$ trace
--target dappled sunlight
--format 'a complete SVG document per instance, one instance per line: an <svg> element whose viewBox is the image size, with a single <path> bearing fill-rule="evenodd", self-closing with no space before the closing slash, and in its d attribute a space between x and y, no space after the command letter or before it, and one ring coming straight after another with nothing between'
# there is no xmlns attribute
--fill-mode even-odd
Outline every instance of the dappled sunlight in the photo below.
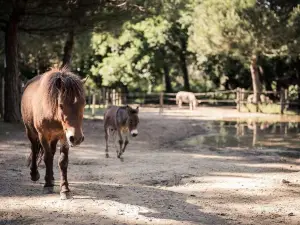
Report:
<svg viewBox="0 0 300 225"><path fill-rule="evenodd" d="M234 189L239 189L258 188L265 188L269 186L270 187L272 186L272 182L268 181L262 182L262 181L258 179L254 179L239 177L223 177L217 176L219 177L214 176L211 176L207 177L203 177L203 181L209 183L210 188L221 189L229 189L227 190Z"/></svg>
<svg viewBox="0 0 300 225"><path fill-rule="evenodd" d="M99 220L106 224L221 224L233 224L227 218L235 218L236 222L243 218L252 219L247 215L264 213L263 218L273 215L276 211L273 207L275 201L283 200L287 206L300 192L296 173L300 170L299 154L297 149L292 147L297 141L298 124L257 124L257 134L253 129L256 124L243 122L209 121L176 118L151 114L144 112L141 117L140 135L135 139L131 139L122 162L116 157L115 146L110 142L110 158L105 158L105 147L102 121L84 120L84 127L86 139L79 147L70 149L68 176L73 198L67 201L59 201L59 169L57 163L59 156L58 151L55 156L54 174L55 180L54 194L47 195L43 193L45 169L43 162L39 169L42 178L36 183L30 183L30 168L25 166L25 155L30 152L29 142L24 138L20 139L14 138L0 143L0 154L8 159L0 159L0 164L6 166L1 169L4 183L1 194L0 201L7 203L5 208L0 205L0 210L12 215L16 211L20 211L23 216L35 220L41 220L42 216L55 215L59 208L61 217L69 219L71 225L72 219L79 218L83 220L82 224L99 224ZM259 206L273 206L264 212ZM31 210L38 212L38 215L30 215ZM285 210L277 214L284 217ZM292 180L291 174L295 174ZM283 206L282 210L288 208Z"/></svg>
<svg viewBox="0 0 300 225"><path fill-rule="evenodd" d="M196 158L207 159L218 159L223 161L224 160L231 160L240 161L244 159L242 157L230 156L215 155L211 155L195 154L191 154L192 157L198 159Z"/></svg>
<svg viewBox="0 0 300 225"><path fill-rule="evenodd" d="M211 174L210 172L211 176L215 176L228 177L235 177L248 178L252 178L256 176L257 175L255 175L251 173L245 173L239 172L241 173L231 172L211 172Z"/></svg>
<svg viewBox="0 0 300 225"><path fill-rule="evenodd" d="M143 186L127 185L111 184L87 181L77 182L72 182L74 197L70 200L64 201L60 201L57 194L30 196L32 197L21 196L17 198L13 196L7 197L0 197L0 201L5 201L9 200L7 206L0 206L0 211L4 210L11 213L17 211L21 213L23 217L35 218L40 216L39 210L46 214L56 214L58 209L60 214L70 218L74 216L85 216L85 220L90 221L92 217L101 217L129 224L144 224L149 222L151 224L180 224L183 222L195 222L198 224L205 224L212 219L221 223L225 224L223 220L216 215L211 215L203 213L196 205L189 203L186 196L181 194L156 188ZM33 210L37 209L35 214L26 214L29 209ZM152 197L159 196L158 200ZM76 215L73 211L77 211Z"/></svg>
<svg viewBox="0 0 300 225"><path fill-rule="evenodd" d="M277 163L264 163L248 164L240 163L237 165L241 166L253 168L262 168L277 169L277 172L288 172L290 169L290 172L298 172L300 170L300 166L294 165L295 166L291 166L291 164L286 164L275 162Z"/></svg>
<svg viewBox="0 0 300 225"><path fill-rule="evenodd" d="M60 214L56 224L74 224L74 220L80 221L80 224L113 224L117 223L134 224L150 224L154 222L156 224L181 224L175 220L168 220L152 218L148 218L140 214L143 213L156 213L156 211L143 207L138 207L133 205L125 204L107 200L101 201L82 199L74 199L70 201L56 201L50 198L44 198L44 202L46 201L51 203L51 206L48 206L39 201L40 207L36 208L36 204L28 204L24 205L20 204L9 205L9 210L3 208L3 212L7 215L11 214L12 216L17 215L27 219L23 221L38 220L43 224L47 224L48 218ZM91 208L86 209L82 204L89 204ZM33 213L28 209L34 209L36 213ZM75 209L79 209L77 213L71 211ZM108 207L113 204L114 206Z"/></svg>

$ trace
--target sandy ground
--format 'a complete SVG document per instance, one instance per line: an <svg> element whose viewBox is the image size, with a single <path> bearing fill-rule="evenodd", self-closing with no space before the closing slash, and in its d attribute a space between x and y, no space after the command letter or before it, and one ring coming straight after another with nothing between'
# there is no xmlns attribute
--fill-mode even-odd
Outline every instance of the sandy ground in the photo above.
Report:
<svg viewBox="0 0 300 225"><path fill-rule="evenodd" d="M172 112L165 109L165 115L159 115L156 110L142 110L140 117L139 137L131 140L122 162L116 158L114 144L110 148L110 158L105 158L103 124L102 120L84 120L85 143L71 150L68 176L73 199L64 201L59 200L59 173L57 163L58 153L55 157L54 171L56 180L55 194L43 194L43 179L45 171L43 164L40 169L41 179L35 183L30 181L29 168L25 165L26 157L29 153L29 144L25 136L23 126L0 123L0 224L149 224L216 224L220 225L235 224L300 224L300 162L298 157L287 157L280 149L246 148L224 148L222 152L206 145L187 146L183 139L197 135L207 135L218 131L212 129L204 119L211 118L212 109L202 109L200 115L184 110ZM228 110L212 118L233 116Z"/></svg>

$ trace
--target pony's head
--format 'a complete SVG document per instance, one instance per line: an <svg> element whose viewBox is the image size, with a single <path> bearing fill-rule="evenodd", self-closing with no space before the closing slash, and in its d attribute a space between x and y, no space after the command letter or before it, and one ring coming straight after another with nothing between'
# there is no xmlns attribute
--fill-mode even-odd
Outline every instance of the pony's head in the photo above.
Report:
<svg viewBox="0 0 300 225"><path fill-rule="evenodd" d="M57 119L61 122L61 124L65 132L66 138L68 142L71 146L75 146L79 144L84 141L84 136L82 130L82 126L83 116L85 104L85 98L84 87L82 82L80 78L69 71L65 69L56 71L50 78L49 81L50 83L49 96L52 100L52 110L56 115Z"/></svg>

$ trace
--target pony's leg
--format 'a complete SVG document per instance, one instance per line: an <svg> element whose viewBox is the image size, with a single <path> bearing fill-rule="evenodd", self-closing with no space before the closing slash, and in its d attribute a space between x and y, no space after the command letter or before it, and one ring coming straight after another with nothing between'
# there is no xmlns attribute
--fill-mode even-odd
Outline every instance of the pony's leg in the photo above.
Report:
<svg viewBox="0 0 300 225"><path fill-rule="evenodd" d="M31 145L31 154L29 158L30 162L30 170L31 179L32 181L36 181L39 180L40 176L39 172L38 171L37 161L37 157L39 149L39 143L37 135L32 134L28 128L26 126L26 131L29 141L30 139Z"/></svg>
<svg viewBox="0 0 300 225"><path fill-rule="evenodd" d="M61 200L65 200L69 198L70 197L69 192L70 194L69 183L68 185L67 175L68 161L69 146L66 140L64 140L66 141L61 143L62 145L60 149L59 167L60 169L61 174L60 183L60 194Z"/></svg>
<svg viewBox="0 0 300 225"><path fill-rule="evenodd" d="M34 181L38 181L40 177L40 175L38 171L37 162L37 157L39 149L39 142L36 140L31 143L31 154L32 154L30 170L31 170L30 174L31 176L31 180Z"/></svg>
<svg viewBox="0 0 300 225"><path fill-rule="evenodd" d="M45 138L41 135L39 135L40 142L44 150L44 160L46 167L45 182L44 189L46 190L44 191L49 193L53 192L54 183L53 180L53 155L52 150L50 144L47 140L46 138Z"/></svg>
<svg viewBox="0 0 300 225"><path fill-rule="evenodd" d="M52 140L50 144L51 152L53 156L54 157L56 150L56 148L58 140L53 140L53 142ZM54 185L54 181L53 166L53 162L52 165L52 181Z"/></svg>
<svg viewBox="0 0 300 225"><path fill-rule="evenodd" d="M191 104L193 104L190 100L189 105L190 110L193 110L193 105Z"/></svg>
<svg viewBox="0 0 300 225"><path fill-rule="evenodd" d="M122 153L123 140L122 135L120 130L118 129L119 140L120 150L117 149L117 156L119 159Z"/></svg>
<svg viewBox="0 0 300 225"><path fill-rule="evenodd" d="M178 105L181 110L182 106L182 100L180 98L179 103Z"/></svg>
<svg viewBox="0 0 300 225"><path fill-rule="evenodd" d="M108 147L108 128L105 128L105 134L106 148L105 147L106 158L109 158Z"/></svg>

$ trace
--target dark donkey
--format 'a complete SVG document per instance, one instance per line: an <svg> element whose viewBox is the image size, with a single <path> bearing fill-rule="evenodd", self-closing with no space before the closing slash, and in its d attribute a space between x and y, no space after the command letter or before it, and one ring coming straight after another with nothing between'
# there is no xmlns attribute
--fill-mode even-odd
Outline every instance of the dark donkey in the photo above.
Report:
<svg viewBox="0 0 300 225"><path fill-rule="evenodd" d="M26 84L22 98L21 105L22 116L24 123L27 135L31 143L31 154L29 160L31 172L30 173L32 181L37 181L40 177L38 170L38 165L43 155L46 168L44 189L48 192L52 192L54 184L53 167L53 159L58 141L61 143L60 151L59 166L61 174L60 191L61 199L68 199L70 190L68 185L67 174L69 146L75 146L80 144L84 139L82 128L82 124L85 101L85 97L83 84L79 77L70 72L67 68L60 69L53 69L46 73L35 77Z"/></svg>
<svg viewBox="0 0 300 225"><path fill-rule="evenodd" d="M104 114L104 127L105 133L106 147L105 151L106 153L106 157L109 157L108 150L108 137L110 133L116 134L115 133L117 132L119 139L120 150L117 150L117 157L120 158L129 142L128 139L128 135L130 132L131 136L135 137L139 134L138 133L137 127L139 122L138 111L139 113L139 106L135 109L134 109L127 105L127 106L120 107L116 106L109 106ZM123 140L123 135L125 135L125 143Z"/></svg>

